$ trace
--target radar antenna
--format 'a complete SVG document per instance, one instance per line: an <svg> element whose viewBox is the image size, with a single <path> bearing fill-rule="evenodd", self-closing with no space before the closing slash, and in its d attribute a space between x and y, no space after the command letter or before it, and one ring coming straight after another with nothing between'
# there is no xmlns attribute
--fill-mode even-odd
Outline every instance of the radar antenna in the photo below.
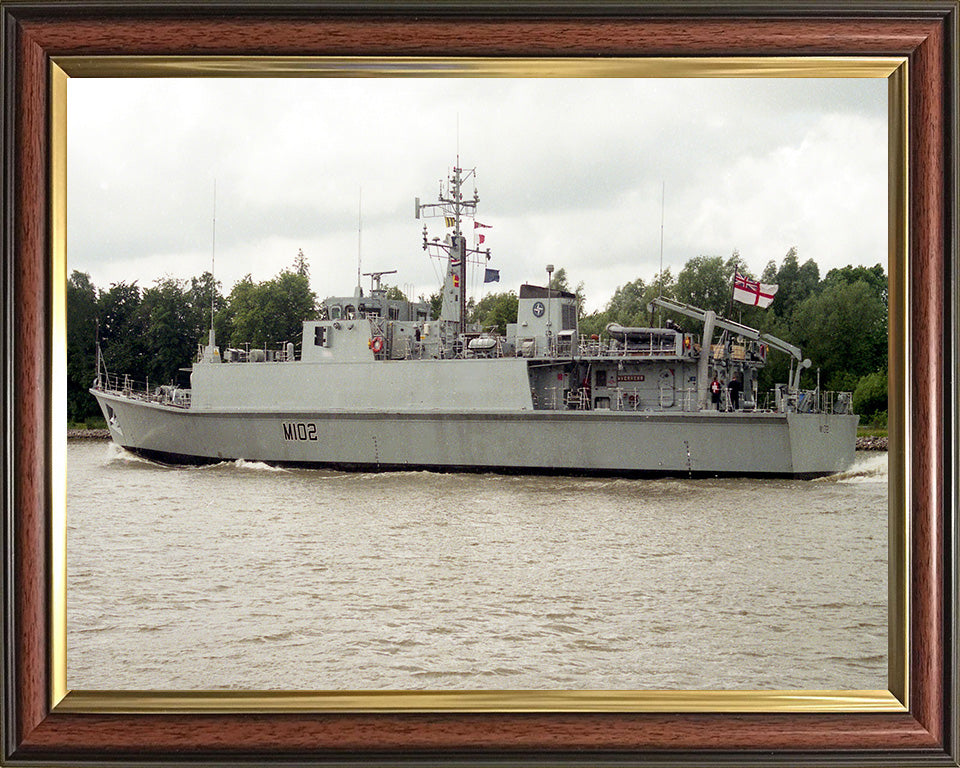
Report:
<svg viewBox="0 0 960 768"><path fill-rule="evenodd" d="M382 291L381 280L383 275L391 274L395 274L398 270L389 270L387 271L382 271L367 273L363 273L363 276L367 276L371 278L371 294L373 295Z"/></svg>

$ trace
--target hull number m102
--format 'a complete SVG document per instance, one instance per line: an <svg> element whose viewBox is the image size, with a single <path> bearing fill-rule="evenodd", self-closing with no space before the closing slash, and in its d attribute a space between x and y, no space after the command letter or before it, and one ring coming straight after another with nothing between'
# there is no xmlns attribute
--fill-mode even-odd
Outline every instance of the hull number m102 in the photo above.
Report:
<svg viewBox="0 0 960 768"><path fill-rule="evenodd" d="M316 423L300 422L282 422L283 439L287 441L318 441L318 432Z"/></svg>

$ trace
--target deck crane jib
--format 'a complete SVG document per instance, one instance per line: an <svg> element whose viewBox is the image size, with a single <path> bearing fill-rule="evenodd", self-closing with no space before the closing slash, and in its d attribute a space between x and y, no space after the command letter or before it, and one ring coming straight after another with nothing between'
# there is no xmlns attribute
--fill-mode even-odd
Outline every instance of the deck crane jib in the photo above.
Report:
<svg viewBox="0 0 960 768"><path fill-rule="evenodd" d="M701 408L705 407L710 379L710 364L722 359L725 365L729 365L732 358L724 353L724 344L720 350L712 343L715 329L720 328L726 333L753 342L750 348L743 348L742 360L734 365L743 377L744 391L750 383L755 390L756 382L752 367L747 365L752 355L758 354L765 359L767 348L772 348L790 355L791 374L787 385L777 392L777 408L786 407L789 402L778 402L783 398L795 404L800 387L800 375L803 369L809 368L812 364L809 358L804 358L800 348L773 335L719 316L714 312L663 297L655 297L647 308L651 312L656 307L681 314L701 322L703 327L697 376L698 386L698 402Z"/></svg>

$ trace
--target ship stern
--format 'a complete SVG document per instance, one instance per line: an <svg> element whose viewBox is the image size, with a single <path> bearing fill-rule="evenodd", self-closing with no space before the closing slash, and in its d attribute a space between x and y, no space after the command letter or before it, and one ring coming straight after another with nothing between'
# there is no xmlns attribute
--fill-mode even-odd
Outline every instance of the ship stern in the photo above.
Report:
<svg viewBox="0 0 960 768"><path fill-rule="evenodd" d="M856 445L856 435L859 417L853 414L807 413L791 413L787 416L794 475L804 477L825 476L845 471L853 465Z"/></svg>

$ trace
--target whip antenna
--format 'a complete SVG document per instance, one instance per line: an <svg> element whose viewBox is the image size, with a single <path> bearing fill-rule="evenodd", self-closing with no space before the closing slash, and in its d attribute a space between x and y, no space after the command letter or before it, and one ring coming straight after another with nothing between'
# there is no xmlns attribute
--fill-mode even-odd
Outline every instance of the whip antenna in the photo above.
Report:
<svg viewBox="0 0 960 768"><path fill-rule="evenodd" d="M215 253L216 231L216 179L214 179L213 194L212 250L211 259L211 317L210 328L212 333L214 324L214 302L216 289L215 288Z"/></svg>
<svg viewBox="0 0 960 768"><path fill-rule="evenodd" d="M661 208L660 250L660 254L659 295L662 296L663 282L663 249L664 227L664 212L665 190L665 181L662 181Z"/></svg>
<svg viewBox="0 0 960 768"><path fill-rule="evenodd" d="M362 242L362 185L359 189L358 198L358 239L357 280L358 296L361 289L361 264Z"/></svg>

